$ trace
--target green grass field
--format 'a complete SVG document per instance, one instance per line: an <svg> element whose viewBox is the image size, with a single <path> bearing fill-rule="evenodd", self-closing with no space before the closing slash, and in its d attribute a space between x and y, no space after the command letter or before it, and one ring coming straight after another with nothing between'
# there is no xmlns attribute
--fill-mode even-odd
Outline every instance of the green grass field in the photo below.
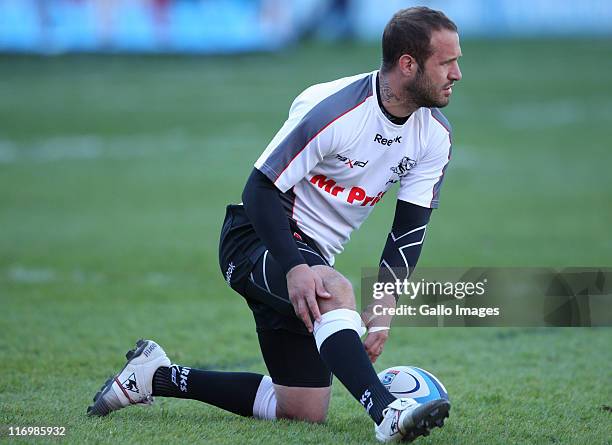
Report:
<svg viewBox="0 0 612 445"><path fill-rule="evenodd" d="M292 99L307 85L377 68L380 57L377 46L303 46L279 54L213 58L65 57L45 59L0 56L0 425L7 444L6 426L66 426L65 442L118 443L374 443L372 425L363 410L336 380L328 423L322 426L280 421L273 424L238 417L197 402L159 399L152 409L131 408L102 419L88 419L84 412L101 383L124 364L123 354L140 337L157 339L176 363L211 369L265 371L248 306L225 285L217 266L217 239L226 203L240 201L240 193L252 164L284 120ZM455 147L438 211L434 213L420 265L437 266L612 266L612 189L610 131L612 120L612 46L610 41L463 42L463 79L445 113L453 123ZM446 427L417 443L502 444L612 444L612 414L601 406L612 404L612 329L560 329L396 328L376 368L408 363L430 369L447 385L454 407ZM395 205L390 193L337 260L338 269L357 282L361 267L376 266Z"/></svg>

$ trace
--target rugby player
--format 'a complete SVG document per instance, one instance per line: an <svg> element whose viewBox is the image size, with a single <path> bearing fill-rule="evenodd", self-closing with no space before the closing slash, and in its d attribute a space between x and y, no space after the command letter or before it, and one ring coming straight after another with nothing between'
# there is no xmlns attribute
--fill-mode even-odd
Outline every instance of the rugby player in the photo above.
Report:
<svg viewBox="0 0 612 445"><path fill-rule="evenodd" d="M380 354L388 337L390 321L382 326L358 314L351 284L332 264L353 230L358 228L393 184L399 182L395 215L380 261L380 268L397 278L398 270L407 277L418 261L432 209L438 206L440 189L451 154L451 127L438 108L448 105L454 83L462 79L458 63L461 52L456 25L442 13L423 6L398 11L385 27L382 40L382 65L379 70L309 87L295 99L287 120L257 161L244 189L242 204L228 206L220 240L220 264L225 281L246 300L254 315L261 351L270 376L252 373L204 371L172 364L161 347L151 340L139 341L136 348L127 354L128 363L118 375L106 382L87 411L92 415L103 415L131 404L151 402L153 396L196 399L243 416L265 419L284 418L323 423L327 415L333 374L361 404L375 423L375 436L381 441L412 440L442 425L451 405L442 399L419 404L411 398L395 399L380 382L372 365ZM369 330L363 343L359 337Z"/></svg>

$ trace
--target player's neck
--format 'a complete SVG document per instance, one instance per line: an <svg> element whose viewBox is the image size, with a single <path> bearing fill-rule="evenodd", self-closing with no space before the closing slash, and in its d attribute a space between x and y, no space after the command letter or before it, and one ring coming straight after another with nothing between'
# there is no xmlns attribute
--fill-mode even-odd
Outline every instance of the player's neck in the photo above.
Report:
<svg viewBox="0 0 612 445"><path fill-rule="evenodd" d="M401 117L408 117L419 108L403 90L402 91L400 80L392 71L388 72L383 72L382 69L379 73L379 96L385 109L394 116Z"/></svg>

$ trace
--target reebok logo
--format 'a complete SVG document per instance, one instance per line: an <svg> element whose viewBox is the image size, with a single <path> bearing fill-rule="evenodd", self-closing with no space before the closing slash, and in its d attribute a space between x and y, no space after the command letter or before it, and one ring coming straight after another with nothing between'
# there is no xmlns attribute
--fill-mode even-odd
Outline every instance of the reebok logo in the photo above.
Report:
<svg viewBox="0 0 612 445"><path fill-rule="evenodd" d="M393 143L398 142L396 143L401 143L402 136L397 136L393 139L389 139L385 138L380 134L376 134L374 138L374 142L376 142L382 145L387 146L391 146Z"/></svg>
<svg viewBox="0 0 612 445"><path fill-rule="evenodd" d="M337 153L336 158L341 161L350 168L359 167L363 168L366 166L369 161L364 161L352 160Z"/></svg>
<svg viewBox="0 0 612 445"><path fill-rule="evenodd" d="M139 390L136 382L135 375L133 372L126 380L122 382L122 386L127 390L135 393L139 393Z"/></svg>
<svg viewBox="0 0 612 445"><path fill-rule="evenodd" d="M227 285L231 285L231 277L235 268L235 267L234 263L230 261L230 262L226 271L225 277L226 275L226 282L229 284Z"/></svg>

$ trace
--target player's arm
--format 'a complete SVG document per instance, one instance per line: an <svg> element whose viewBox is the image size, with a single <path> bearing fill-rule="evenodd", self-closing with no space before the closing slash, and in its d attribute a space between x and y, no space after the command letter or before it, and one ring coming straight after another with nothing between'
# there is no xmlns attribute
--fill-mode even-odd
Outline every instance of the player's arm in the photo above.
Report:
<svg viewBox="0 0 612 445"><path fill-rule="evenodd" d="M245 211L258 235L276 261L280 263L287 275L288 292L296 313L303 321L308 330L312 333L312 324L311 315L315 320L319 320L321 315L316 300L317 296L325 298L330 296L325 290L321 279L305 262L294 241L287 217L282 205L279 195L279 190L265 174L255 168L249 177L242 196Z"/></svg>
<svg viewBox="0 0 612 445"><path fill-rule="evenodd" d="M379 280L384 282L407 279L414 269L420 255L428 222L431 215L431 209L438 207L441 186L451 157L452 141L451 126L439 110L432 107L430 123L427 134L427 147L415 166L405 175L400 178L400 188L393 226L382 254ZM364 343L373 361L380 355L387 337L392 317L369 317L367 312L363 316L370 333ZM387 305L395 305L395 296L387 296L386 301Z"/></svg>
<svg viewBox="0 0 612 445"><path fill-rule="evenodd" d="M431 216L432 209L424 207L398 199L396 206L394 220L380 259L379 280L386 282L402 281L408 278L416 266L420 255L425 237L427 225Z"/></svg>
<svg viewBox="0 0 612 445"><path fill-rule="evenodd" d="M388 235L379 263L378 281L384 283L400 281L402 282L410 276L417 264L422 248L428 223L433 209L424 207L398 199L396 206L395 214L391 230ZM389 328L391 321L391 317L367 317L370 332ZM382 302L394 307L399 295L390 295Z"/></svg>
<svg viewBox="0 0 612 445"><path fill-rule="evenodd" d="M389 234L381 256L378 278L379 282L394 282L398 280L402 281L408 278L416 266L423 246L427 225L430 219L432 209L419 206L402 200L397 200L395 214L391 230ZM374 316L367 309L363 316L369 331L364 343L365 348L372 362L376 361L382 350L387 339L392 319L391 315ZM375 303L388 307L395 307L398 296L388 294Z"/></svg>
<svg viewBox="0 0 612 445"><path fill-rule="evenodd" d="M421 252L427 226L433 209L438 207L440 191L451 156L451 145L452 137L449 123L438 109L430 109L431 117L427 135L427 146L422 155L408 173L400 178L400 186L394 221L381 258L379 280L386 282L403 281L409 277L416 265Z"/></svg>
<svg viewBox="0 0 612 445"><path fill-rule="evenodd" d="M302 264L306 264L293 239L287 216L281 202L278 189L262 172L255 168L247 180L242 196L244 209L259 237L266 246L273 257L281 266L286 273L296 266Z"/></svg>

